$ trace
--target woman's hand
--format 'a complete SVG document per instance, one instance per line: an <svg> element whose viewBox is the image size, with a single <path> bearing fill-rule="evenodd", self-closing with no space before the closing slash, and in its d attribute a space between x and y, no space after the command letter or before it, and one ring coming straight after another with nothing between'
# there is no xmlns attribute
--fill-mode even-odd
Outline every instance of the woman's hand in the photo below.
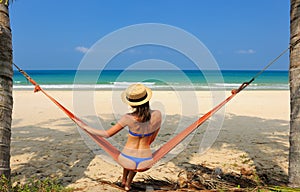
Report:
<svg viewBox="0 0 300 192"><path fill-rule="evenodd" d="M86 124L81 121L82 120L77 119L73 119L74 122L80 127L84 129L85 129Z"/></svg>

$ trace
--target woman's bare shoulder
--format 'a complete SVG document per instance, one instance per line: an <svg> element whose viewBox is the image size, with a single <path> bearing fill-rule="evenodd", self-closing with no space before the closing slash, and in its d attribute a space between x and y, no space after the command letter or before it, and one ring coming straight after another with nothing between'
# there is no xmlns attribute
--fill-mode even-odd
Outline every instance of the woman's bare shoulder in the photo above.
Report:
<svg viewBox="0 0 300 192"><path fill-rule="evenodd" d="M151 113L152 116L161 116L161 112L158 110L152 110Z"/></svg>
<svg viewBox="0 0 300 192"><path fill-rule="evenodd" d="M128 113L124 114L119 120L119 123L123 125L127 125L128 123L132 121L132 114Z"/></svg>

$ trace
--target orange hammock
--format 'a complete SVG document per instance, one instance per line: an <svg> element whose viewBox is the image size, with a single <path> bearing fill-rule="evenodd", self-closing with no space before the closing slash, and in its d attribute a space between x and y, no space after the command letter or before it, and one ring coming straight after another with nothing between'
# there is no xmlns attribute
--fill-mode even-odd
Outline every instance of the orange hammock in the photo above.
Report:
<svg viewBox="0 0 300 192"><path fill-rule="evenodd" d="M238 89L230 91L232 94L227 98L196 121L182 131L166 143L153 153L153 163L149 167L153 166L157 162L175 147L190 134L208 119L214 114L229 101L238 93L250 84L254 79L251 80L251 81L243 83ZM81 126L86 124L71 112L62 105L45 91L24 71L14 64L17 69L24 75L27 80L35 86L34 91L35 92L41 91L43 93L54 103L72 120L90 136L97 144L117 162L118 162L118 158L120 151L114 146L110 143L104 138L97 135L91 133L87 131L83 128ZM148 169L136 170L134 171L144 171ZM78 123L80 121L81 125Z"/></svg>
<svg viewBox="0 0 300 192"><path fill-rule="evenodd" d="M272 61L263 69L252 78L249 82L245 82L237 89L232 90L230 96L223 101L201 117L196 121L182 131L173 138L167 142L157 150L153 154L153 163L149 167L145 169L135 170L133 171L144 171L148 169L152 166L169 152L175 147L190 134L208 119L214 114L228 102L236 95L245 88L259 76L263 72L271 65L281 57L290 48L288 48ZM86 124L52 97L43 90L26 72L21 69L14 63L13 63L15 67L19 70L19 72L23 74L27 80L35 86L34 92L40 91L43 93L53 102L72 120L81 128L107 153L117 162L120 164L118 160L118 157L121 152L104 138L93 134L87 131L83 128L81 126Z"/></svg>

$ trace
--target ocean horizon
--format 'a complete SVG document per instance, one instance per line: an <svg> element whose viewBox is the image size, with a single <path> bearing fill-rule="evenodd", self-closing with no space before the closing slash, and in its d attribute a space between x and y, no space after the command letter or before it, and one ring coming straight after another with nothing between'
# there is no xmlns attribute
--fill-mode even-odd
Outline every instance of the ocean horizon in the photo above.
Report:
<svg viewBox="0 0 300 192"><path fill-rule="evenodd" d="M110 70L96 71L88 70L84 71L70 70L25 70L42 88L47 89L69 90L76 89L91 89L102 90L123 89L133 83L141 82L148 86L154 90L172 90L176 89L181 90L207 90L222 89L229 90L238 88L242 83L250 80L260 72L257 70L224 70L220 71L206 70L202 71L198 70ZM288 75L289 75L288 71L267 70L258 77L245 89L252 90L289 90ZM21 73L14 70L13 85L14 90L20 90L33 89L33 87Z"/></svg>

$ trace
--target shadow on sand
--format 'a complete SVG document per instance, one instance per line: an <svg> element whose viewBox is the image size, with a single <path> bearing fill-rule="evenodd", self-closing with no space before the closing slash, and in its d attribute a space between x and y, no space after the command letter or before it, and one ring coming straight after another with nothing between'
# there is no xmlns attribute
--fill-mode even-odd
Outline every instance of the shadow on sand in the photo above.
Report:
<svg viewBox="0 0 300 192"><path fill-rule="evenodd" d="M12 181L24 181L29 178L43 179L46 178L53 178L57 179L66 185L75 181L85 176L84 173L91 161L95 156L91 150L87 147L78 132L74 123L67 118L62 118L25 126L18 126L21 120L15 119L13 121L11 152L11 157ZM64 127L64 131L60 131L59 127ZM69 127L69 129L65 129L65 127Z"/></svg>
<svg viewBox="0 0 300 192"><path fill-rule="evenodd" d="M85 145L84 140L78 133L78 131L60 131L59 127L69 127L69 130L75 129L74 123L66 118L51 120L32 125L22 126L19 125L21 120L17 119L13 119L13 128L11 150L12 157L11 162L13 180L20 180L34 177L39 179L48 177L53 178L57 178L66 185L74 182L82 178L86 178L85 172L90 163L95 156L93 152ZM281 120L271 119L264 119L256 117L238 116L230 114L226 116L223 126L219 134L217 139L211 148L215 151L225 148L228 150L239 151L246 157L238 156L235 162L240 162L253 168L252 177L243 177L243 175L237 172L222 172L223 176L222 181L230 183L231 186L238 185L243 187L256 186L258 182L262 185L286 185L288 177L287 174L288 144L289 122ZM223 169L223 165L227 162L205 162L197 164L188 162L194 155L198 155L201 160L201 155L197 154L199 145L204 132L201 126L184 150L171 160L184 171L188 172L193 171L201 171L206 174L212 174L216 167ZM132 184L138 190L146 190L145 186L155 189L162 189L168 187L173 189L178 185L177 181L167 181L145 178L144 184L139 181ZM178 119L178 116L167 116L163 128L172 131L172 128ZM159 144L173 136L169 134L165 133L158 136L156 143ZM196 118L184 117L186 122L192 122ZM234 170L239 170L238 164L232 165ZM26 160L21 161L16 157L21 157ZM158 185L160 181L163 185ZM211 164L207 167L205 164ZM100 184L104 182L99 180Z"/></svg>

